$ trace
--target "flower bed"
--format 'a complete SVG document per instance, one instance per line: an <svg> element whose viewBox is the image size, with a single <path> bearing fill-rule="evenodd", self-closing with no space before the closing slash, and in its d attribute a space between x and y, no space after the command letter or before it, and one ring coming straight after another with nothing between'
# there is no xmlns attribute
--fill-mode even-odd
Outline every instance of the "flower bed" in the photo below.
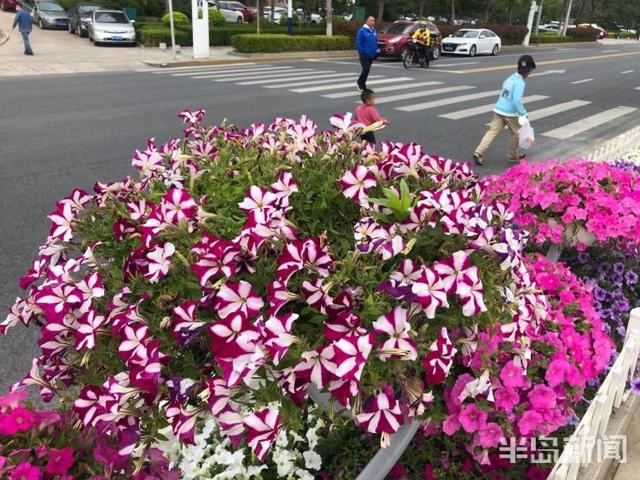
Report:
<svg viewBox="0 0 640 480"><path fill-rule="evenodd" d="M319 131L311 119L277 119L270 125L254 124L244 130L230 125L204 126L204 110L179 114L185 124L184 137L159 145L152 141L132 159L140 177L95 186L92 194L77 189L55 206L49 236L28 273L20 281L26 296L16 301L0 332L19 323L39 327L42 354L18 386L37 385L44 399L60 398L69 416L118 452L118 464L107 472L127 478L144 471L148 478L168 478L170 466L159 452L166 452L185 478L236 478L240 475L270 478L356 478L366 463L405 424L420 422L420 431L391 475L443 479L453 467L465 479L506 469L497 449L505 439L528 443L537 436L560 432L584 407L582 400L588 385L597 382L608 366L613 346L593 299L592 289L562 264L526 254L530 228L539 243L558 238L544 236L533 212L566 220L558 198L550 215L541 204L562 193L559 182L577 182L579 172L590 187L578 190L574 224L593 229L597 239L635 241L631 230L609 228L601 239L597 226L606 223L592 202L631 202L635 197L635 175L619 168L572 164L570 169L552 164L552 174L537 167L517 166L502 177L522 188L498 193L497 182L478 181L470 166L425 153L419 145L384 142L379 150L357 139L363 128L346 115L333 116L331 131ZM7 446L1 472L13 474L22 462L44 469L43 457L20 458ZM318 407L307 394L312 387L330 395L338 409ZM542 470L525 463L509 467L514 477L542 475ZM531 197L536 181L546 189L540 199ZM17 407L11 405L0 416L1 426ZM107 474L103 464L93 466L92 475ZM9 446L17 432L0 434ZM607 220L622 212L610 208ZM79 452L74 463L91 454Z"/></svg>

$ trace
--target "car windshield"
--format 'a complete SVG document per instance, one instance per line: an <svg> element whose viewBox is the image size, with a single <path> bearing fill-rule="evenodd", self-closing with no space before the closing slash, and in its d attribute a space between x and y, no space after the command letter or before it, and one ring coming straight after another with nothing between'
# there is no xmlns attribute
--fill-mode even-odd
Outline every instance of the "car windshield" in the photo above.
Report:
<svg viewBox="0 0 640 480"><path fill-rule="evenodd" d="M98 5L80 5L79 10L81 12L85 13L89 13L101 7L97 6Z"/></svg>
<svg viewBox="0 0 640 480"><path fill-rule="evenodd" d="M43 11L64 11L64 9L59 5L55 3L49 2L39 2L38 5L39 9Z"/></svg>
<svg viewBox="0 0 640 480"><path fill-rule="evenodd" d="M479 35L477 31L469 30L459 30L452 35L453 37L464 38L475 38Z"/></svg>
<svg viewBox="0 0 640 480"><path fill-rule="evenodd" d="M96 22L101 23L130 23L124 13L114 12L100 12L95 15Z"/></svg>
<svg viewBox="0 0 640 480"><path fill-rule="evenodd" d="M385 33L392 34L409 34L412 27L412 25L411 24L401 23L396 23L389 25L385 31Z"/></svg>

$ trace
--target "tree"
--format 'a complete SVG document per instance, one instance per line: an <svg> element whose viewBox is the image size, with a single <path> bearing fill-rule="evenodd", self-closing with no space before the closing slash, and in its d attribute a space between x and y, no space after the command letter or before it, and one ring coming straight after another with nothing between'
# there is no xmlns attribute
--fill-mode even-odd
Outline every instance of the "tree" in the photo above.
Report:
<svg viewBox="0 0 640 480"><path fill-rule="evenodd" d="M378 0L378 3L377 20L382 21L384 17L385 3L387 2L384 0Z"/></svg>

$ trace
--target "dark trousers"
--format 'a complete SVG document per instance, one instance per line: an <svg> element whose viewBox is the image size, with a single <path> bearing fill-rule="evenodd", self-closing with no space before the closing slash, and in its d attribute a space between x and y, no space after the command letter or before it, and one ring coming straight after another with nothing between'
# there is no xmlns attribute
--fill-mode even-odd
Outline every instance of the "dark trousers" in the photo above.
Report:
<svg viewBox="0 0 640 480"><path fill-rule="evenodd" d="M366 88L366 82L374 59L365 54L359 52L359 57L360 63L362 67L362 70L357 83L360 89Z"/></svg>
<svg viewBox="0 0 640 480"><path fill-rule="evenodd" d="M376 143L375 139L374 132L367 132L363 134L362 133L361 138L364 141L370 142L368 143L374 144Z"/></svg>
<svg viewBox="0 0 640 480"><path fill-rule="evenodd" d="M19 33L21 33L23 40L25 51L25 53L30 54L34 54L30 45L29 38L30 31L22 31Z"/></svg>

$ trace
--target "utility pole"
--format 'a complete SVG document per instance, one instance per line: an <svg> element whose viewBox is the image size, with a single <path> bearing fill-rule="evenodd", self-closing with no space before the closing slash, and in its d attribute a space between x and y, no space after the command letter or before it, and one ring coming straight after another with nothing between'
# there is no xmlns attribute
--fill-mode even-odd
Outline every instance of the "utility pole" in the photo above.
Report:
<svg viewBox="0 0 640 480"><path fill-rule="evenodd" d="M173 59L176 59L175 36L174 22L173 13L173 9L172 0L168 0L168 6L170 21L170 31L171 41L172 55Z"/></svg>
<svg viewBox="0 0 640 480"><path fill-rule="evenodd" d="M569 0L568 8L567 9L563 26L561 30L561 36L566 36L566 33L568 24L570 17L570 12L571 14L573 0Z"/></svg>
<svg viewBox="0 0 640 480"><path fill-rule="evenodd" d="M333 36L332 21L333 10L332 5L332 0L327 0L326 3L326 36Z"/></svg>
<svg viewBox="0 0 640 480"><path fill-rule="evenodd" d="M288 7L287 32L290 37L293 33L293 19L292 14L293 16L292 5L292 0L288 0Z"/></svg>
<svg viewBox="0 0 640 480"><path fill-rule="evenodd" d="M542 11L544 2L544 0L540 0L540 4L538 8L538 10L537 21L535 25L535 29L534 33L537 37L538 33L539 27L541 20Z"/></svg>
<svg viewBox="0 0 640 480"><path fill-rule="evenodd" d="M523 41L523 46L528 47L532 29L533 25L533 21L537 5L535 0L532 0L527 23L527 27L528 31Z"/></svg>

